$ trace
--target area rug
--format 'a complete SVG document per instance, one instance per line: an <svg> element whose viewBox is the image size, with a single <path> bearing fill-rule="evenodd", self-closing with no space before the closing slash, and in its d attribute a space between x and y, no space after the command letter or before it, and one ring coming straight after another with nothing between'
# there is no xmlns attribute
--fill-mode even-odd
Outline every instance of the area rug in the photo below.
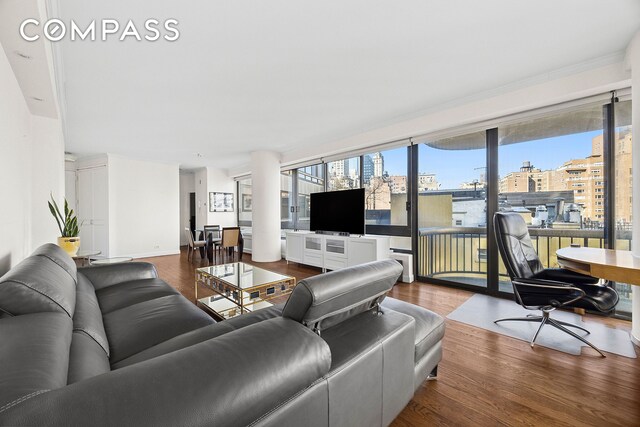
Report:
<svg viewBox="0 0 640 427"><path fill-rule="evenodd" d="M449 319L529 342L539 327L539 323L506 321L495 324L493 320L510 317L524 317L528 314L539 314L540 312L527 310L522 307L512 300L501 299L479 294L475 294L446 317ZM636 358L636 353L628 331L609 327L597 322L583 321L582 316L571 312L556 310L551 315L554 319L572 323L585 328L592 333L588 334L574 328L572 329L604 352L613 353L630 358ZM536 340L535 344L575 355L581 354L582 347L588 347L591 352L598 354L585 344L550 325L545 325Z"/></svg>

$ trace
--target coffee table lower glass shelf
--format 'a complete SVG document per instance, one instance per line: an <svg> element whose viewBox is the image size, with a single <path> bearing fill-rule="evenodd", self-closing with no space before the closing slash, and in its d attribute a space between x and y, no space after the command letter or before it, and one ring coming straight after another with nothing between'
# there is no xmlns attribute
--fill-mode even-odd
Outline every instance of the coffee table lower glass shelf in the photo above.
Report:
<svg viewBox="0 0 640 427"><path fill-rule="evenodd" d="M199 299L198 301L202 306L211 311L218 316L222 318L227 319L246 313L273 306L272 302L260 300L241 307L234 302L220 295L208 297Z"/></svg>
<svg viewBox="0 0 640 427"><path fill-rule="evenodd" d="M284 301L285 297L292 291L296 283L295 278L266 270L252 265L240 262L200 268L196 269L195 300L204 308L222 319L226 319L272 306L274 302ZM216 294L205 298L198 298L198 290L199 286L212 291Z"/></svg>

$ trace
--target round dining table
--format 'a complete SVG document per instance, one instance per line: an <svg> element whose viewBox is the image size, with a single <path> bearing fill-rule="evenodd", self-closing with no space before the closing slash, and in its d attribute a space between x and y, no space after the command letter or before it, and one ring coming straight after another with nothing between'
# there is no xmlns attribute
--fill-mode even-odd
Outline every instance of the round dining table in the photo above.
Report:
<svg viewBox="0 0 640 427"><path fill-rule="evenodd" d="M633 256L631 251L583 247L566 247L556 251L558 263L562 268L589 275L598 278L634 285L640 287L640 258ZM631 339L634 344L640 346L640 298L634 296L632 303L632 326Z"/></svg>

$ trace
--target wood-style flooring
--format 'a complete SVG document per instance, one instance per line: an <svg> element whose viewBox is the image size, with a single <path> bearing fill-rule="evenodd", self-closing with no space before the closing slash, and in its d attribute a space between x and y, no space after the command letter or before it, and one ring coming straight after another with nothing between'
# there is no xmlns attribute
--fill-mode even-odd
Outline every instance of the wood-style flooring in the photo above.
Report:
<svg viewBox="0 0 640 427"><path fill-rule="evenodd" d="M640 359L631 359L611 354L603 359L592 349L585 349L580 357L537 346L533 349L525 342L447 319L444 343L444 353L436 381L427 381L420 387L412 400L394 422L392 426L496 426L507 425L522 426L640 426ZM469 298L473 293L430 284L415 282L411 284L396 284L390 296L419 305L445 316ZM180 255L167 256L143 259L156 265L160 277L172 285L191 301L194 297L195 268L208 265L196 254L190 262L184 249ZM320 273L319 269L280 261L272 263L259 263L260 267L294 276L299 280ZM611 327L630 330L630 322L588 315L590 320L603 322ZM242 261L251 263L250 256L245 254Z"/></svg>

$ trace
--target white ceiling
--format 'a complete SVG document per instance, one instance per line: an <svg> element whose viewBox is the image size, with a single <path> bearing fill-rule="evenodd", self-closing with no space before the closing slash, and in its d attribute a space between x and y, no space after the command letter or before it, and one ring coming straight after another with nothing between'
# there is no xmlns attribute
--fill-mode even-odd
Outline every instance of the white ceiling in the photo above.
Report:
<svg viewBox="0 0 640 427"><path fill-rule="evenodd" d="M178 162L184 169L206 165L229 168L248 163L250 151L267 149L282 152L303 146L332 141L405 118L444 103L552 71L623 51L640 25L640 0L562 0L515 1L511 0L387 1L357 0L325 1L279 0L211 1L63 0L58 6L60 18L82 24L100 18L132 19L141 26L147 18L178 19L181 36L177 42L64 41L61 46L65 85L67 150L79 154L107 152L152 160Z"/></svg>

